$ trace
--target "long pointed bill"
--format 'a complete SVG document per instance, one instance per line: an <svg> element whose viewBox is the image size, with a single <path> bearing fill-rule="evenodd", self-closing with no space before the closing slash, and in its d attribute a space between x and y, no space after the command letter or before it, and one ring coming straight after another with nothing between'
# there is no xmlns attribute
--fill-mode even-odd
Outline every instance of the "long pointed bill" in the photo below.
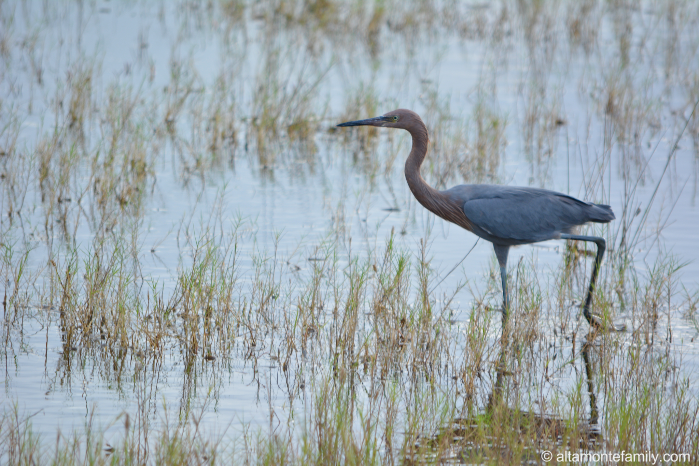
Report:
<svg viewBox="0 0 699 467"><path fill-rule="evenodd" d="M348 122L343 123L336 125L339 127L364 126L366 125L373 126L382 126L383 123L389 121L391 117L378 116L380 117L376 117L367 119Z"/></svg>

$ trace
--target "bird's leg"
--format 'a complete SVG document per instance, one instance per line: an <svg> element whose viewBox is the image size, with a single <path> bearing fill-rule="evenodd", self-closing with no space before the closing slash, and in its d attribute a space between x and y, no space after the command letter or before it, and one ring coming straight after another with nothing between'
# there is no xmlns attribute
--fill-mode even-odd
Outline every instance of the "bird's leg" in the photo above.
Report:
<svg viewBox="0 0 699 467"><path fill-rule="evenodd" d="M594 242L597 246L597 253L585 303L583 307L583 314L590 325L596 328L600 328L601 324L597 318L593 317L590 311L590 307L597 277L606 247L606 243L603 237L586 236L567 234L562 234L560 239L579 240L579 241Z"/></svg>
<svg viewBox="0 0 699 467"><path fill-rule="evenodd" d="M509 311L509 303L507 287L507 271L506 267L509 250L509 245L499 245L493 244L493 245L500 268L503 297L502 322L504 327L505 323L506 323Z"/></svg>
<svg viewBox="0 0 699 467"><path fill-rule="evenodd" d="M502 396L504 385L504 377L506 373L506 366L507 364L506 353L508 349L509 335L509 329L507 322L510 306L507 287L507 259L509 251L509 246L493 244L500 268L503 298L502 319L501 350L500 359L497 370L497 374L495 386L492 393L490 403L491 407L498 405L502 400Z"/></svg>
<svg viewBox="0 0 699 467"><path fill-rule="evenodd" d="M590 397L590 425L597 425L599 420L599 414L597 406L597 399L593 379L594 374L592 364L589 353L592 347L591 346L588 334L588 338L583 344L582 351L582 355L585 367L587 380L589 399Z"/></svg>
<svg viewBox="0 0 699 467"><path fill-rule="evenodd" d="M506 266L501 266L500 268L502 289L503 297L503 305L502 312L503 326L505 322L506 322L509 310L509 306L507 286L507 273Z"/></svg>

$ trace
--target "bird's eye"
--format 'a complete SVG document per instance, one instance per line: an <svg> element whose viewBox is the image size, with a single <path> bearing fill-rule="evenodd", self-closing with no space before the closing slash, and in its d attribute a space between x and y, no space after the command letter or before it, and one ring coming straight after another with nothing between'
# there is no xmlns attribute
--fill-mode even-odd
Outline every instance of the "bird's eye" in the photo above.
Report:
<svg viewBox="0 0 699 467"><path fill-rule="evenodd" d="M398 121L398 116L392 116L392 121L394 122Z"/></svg>

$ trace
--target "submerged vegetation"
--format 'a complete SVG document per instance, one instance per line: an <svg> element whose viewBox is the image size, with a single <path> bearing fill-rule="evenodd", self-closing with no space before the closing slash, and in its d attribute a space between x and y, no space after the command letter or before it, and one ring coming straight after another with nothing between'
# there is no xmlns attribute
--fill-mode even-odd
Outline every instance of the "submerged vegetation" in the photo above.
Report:
<svg viewBox="0 0 699 467"><path fill-rule="evenodd" d="M447 1L228 0L213 3L0 2L0 273L3 297L1 327L4 394L0 418L0 461L4 464L337 464L548 463L580 463L559 454L654 453L669 463L699 463L698 304L695 275L682 276L693 256L668 246L666 236L678 222L693 225L696 219L675 217L677 205L694 213L699 159L699 5L683 1L639 4L621 1L464 3ZM501 328L499 275L490 247L482 245L451 275L472 237L428 216L406 188L401 167L410 142L403 134L365 129L337 133L335 123L382 114L399 106L419 110L430 130L431 146L422 176L440 190L461 182L540 185L613 206L618 221L586 229L606 238L609 246L594 299L594 312L625 330L594 333L579 316L594 253L575 243L523 249L509 269L513 312L505 329Z"/></svg>

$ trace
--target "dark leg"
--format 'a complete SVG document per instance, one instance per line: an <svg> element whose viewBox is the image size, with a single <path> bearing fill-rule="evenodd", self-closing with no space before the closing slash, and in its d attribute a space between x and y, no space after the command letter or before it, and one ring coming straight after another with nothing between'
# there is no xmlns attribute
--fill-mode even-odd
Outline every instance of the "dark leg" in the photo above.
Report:
<svg viewBox="0 0 699 467"><path fill-rule="evenodd" d="M597 244L597 253L585 303L583 307L583 314L590 325L596 328L601 328L601 323L590 313L590 307L597 277L601 263L606 247L606 243L604 239L600 237L586 236L566 234L562 234L560 239L566 239L593 242Z"/></svg>
<svg viewBox="0 0 699 467"><path fill-rule="evenodd" d="M509 302L507 288L507 272L506 268L509 246L505 246L493 244L500 268L501 276L501 280L503 295L502 324L505 325L509 311Z"/></svg>
<svg viewBox="0 0 699 467"><path fill-rule="evenodd" d="M490 409L500 404L502 401L504 389L504 378L506 371L505 346L503 346L499 357L499 362L497 367L495 384L490 395L488 405Z"/></svg>
<svg viewBox="0 0 699 467"><path fill-rule="evenodd" d="M507 273L506 266L502 266L500 269L503 298L503 324L507 318L509 311L509 302L507 286Z"/></svg>
<svg viewBox="0 0 699 467"><path fill-rule="evenodd" d="M599 414L597 406L597 401L593 378L593 370L591 360L589 355L590 349L590 343L584 342L582 349L582 355L585 367L587 380L589 399L590 397L590 425L597 425L598 423Z"/></svg>
<svg viewBox="0 0 699 467"><path fill-rule="evenodd" d="M501 339L502 349L501 349L495 384L489 403L490 407L498 406L502 400L504 385L504 379L507 364L506 355L508 336L507 320L510 309L510 305L507 287L507 259L509 251L509 246L506 246L493 244L500 268L503 297L502 320L502 332Z"/></svg>

